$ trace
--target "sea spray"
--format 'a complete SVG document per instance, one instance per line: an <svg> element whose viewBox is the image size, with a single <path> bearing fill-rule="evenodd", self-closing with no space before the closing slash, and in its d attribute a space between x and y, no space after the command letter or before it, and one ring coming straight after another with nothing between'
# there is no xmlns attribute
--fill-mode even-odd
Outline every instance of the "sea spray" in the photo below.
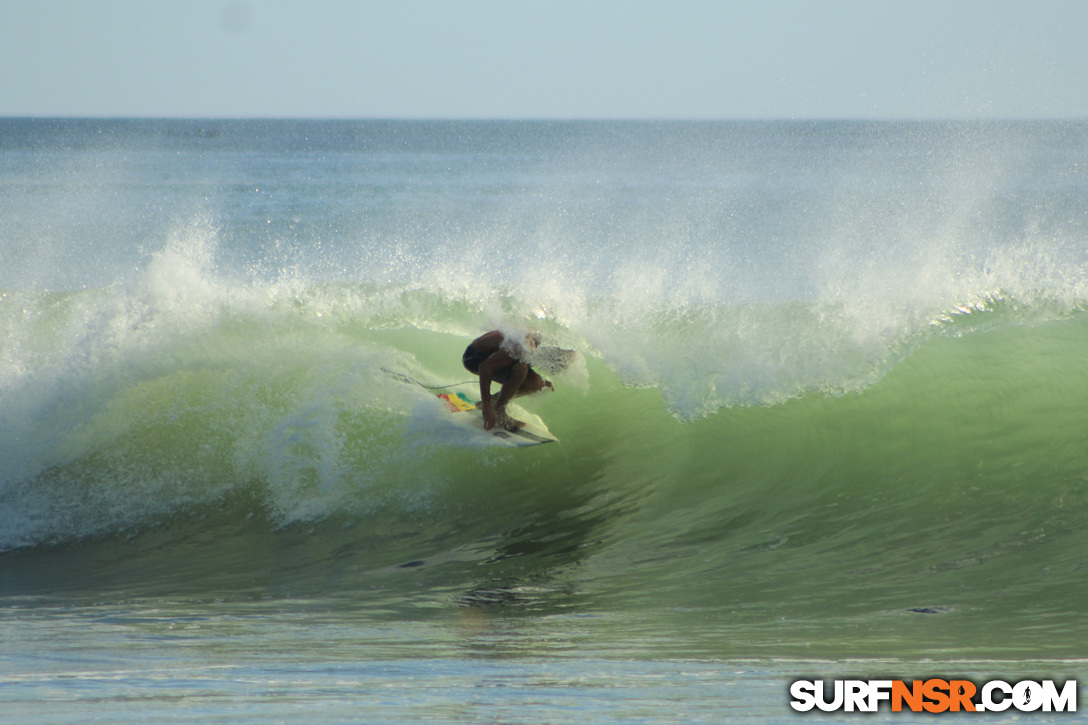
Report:
<svg viewBox="0 0 1088 725"><path fill-rule="evenodd" d="M641 648L686 656L1081 656L1087 462L1085 458L1086 254L1082 171L1088 164L1082 124L151 122L0 121L5 214L0 215L0 541L4 592L13 597L53 593L119 600L297 598L336 612L346 602L401 618L471 611L600 643L638 633ZM467 382L459 358L469 340L504 325L538 329L550 344L577 351L585 367L550 393L521 401L546 421L561 443L518 452L456 445L425 435L434 395L397 375L439 385Z"/></svg>

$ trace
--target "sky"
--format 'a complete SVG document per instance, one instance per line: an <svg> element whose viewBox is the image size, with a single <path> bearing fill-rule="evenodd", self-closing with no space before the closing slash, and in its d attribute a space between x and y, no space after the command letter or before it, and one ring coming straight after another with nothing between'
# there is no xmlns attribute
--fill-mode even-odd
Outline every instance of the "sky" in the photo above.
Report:
<svg viewBox="0 0 1088 725"><path fill-rule="evenodd" d="M1088 118L1088 0L433 0L0 0L0 116L397 118L692 119L869 118L873 119Z"/></svg>

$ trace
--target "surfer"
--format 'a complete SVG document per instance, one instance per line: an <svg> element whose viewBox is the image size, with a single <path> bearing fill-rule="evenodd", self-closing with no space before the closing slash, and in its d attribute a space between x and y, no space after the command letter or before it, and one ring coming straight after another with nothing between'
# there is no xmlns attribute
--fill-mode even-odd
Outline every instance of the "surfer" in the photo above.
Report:
<svg viewBox="0 0 1088 725"><path fill-rule="evenodd" d="M539 336L531 331L521 340L509 341L502 331L494 330L475 339L466 349L461 361L467 370L479 376L481 401L479 405L482 411L485 430L489 430L497 424L508 429L523 426L522 422L510 418L506 411L506 406L513 398L538 392L545 389L554 389L552 383L543 379L526 361L539 344ZM492 402L491 387L492 380L502 385L497 401Z"/></svg>

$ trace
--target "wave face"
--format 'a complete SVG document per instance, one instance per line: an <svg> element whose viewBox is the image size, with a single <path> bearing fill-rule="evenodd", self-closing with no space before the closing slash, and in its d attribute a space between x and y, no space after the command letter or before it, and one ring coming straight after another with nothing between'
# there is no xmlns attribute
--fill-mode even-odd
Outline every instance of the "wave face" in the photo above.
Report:
<svg viewBox="0 0 1088 725"><path fill-rule="evenodd" d="M392 608L477 606L512 612L643 616L650 631L742 654L932 653L1080 656L1088 494L1088 376L1086 127L1082 124L816 124L153 122L4 121L0 287L0 577L5 593L21 596L110 591L122 596L351 596ZM529 325L582 357L548 392L522 403L545 420L561 442L524 451L483 447L452 432L432 393L402 378L473 391L459 354L480 331Z"/></svg>

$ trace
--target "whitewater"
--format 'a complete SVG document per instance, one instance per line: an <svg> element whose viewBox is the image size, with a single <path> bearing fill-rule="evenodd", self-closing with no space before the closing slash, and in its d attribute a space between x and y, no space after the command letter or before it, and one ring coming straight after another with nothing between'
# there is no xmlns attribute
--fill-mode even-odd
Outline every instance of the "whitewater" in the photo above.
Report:
<svg viewBox="0 0 1088 725"><path fill-rule="evenodd" d="M161 121L0 119L0 707L13 722L233 721L638 722L792 721L788 684L799 677L1086 678L1088 582L1088 124L1080 122L719 122ZM546 422L560 442L521 451L488 446L461 436L428 385L474 393L477 382L459 364L465 345L486 330L530 328L579 356L549 391L519 402Z"/></svg>

